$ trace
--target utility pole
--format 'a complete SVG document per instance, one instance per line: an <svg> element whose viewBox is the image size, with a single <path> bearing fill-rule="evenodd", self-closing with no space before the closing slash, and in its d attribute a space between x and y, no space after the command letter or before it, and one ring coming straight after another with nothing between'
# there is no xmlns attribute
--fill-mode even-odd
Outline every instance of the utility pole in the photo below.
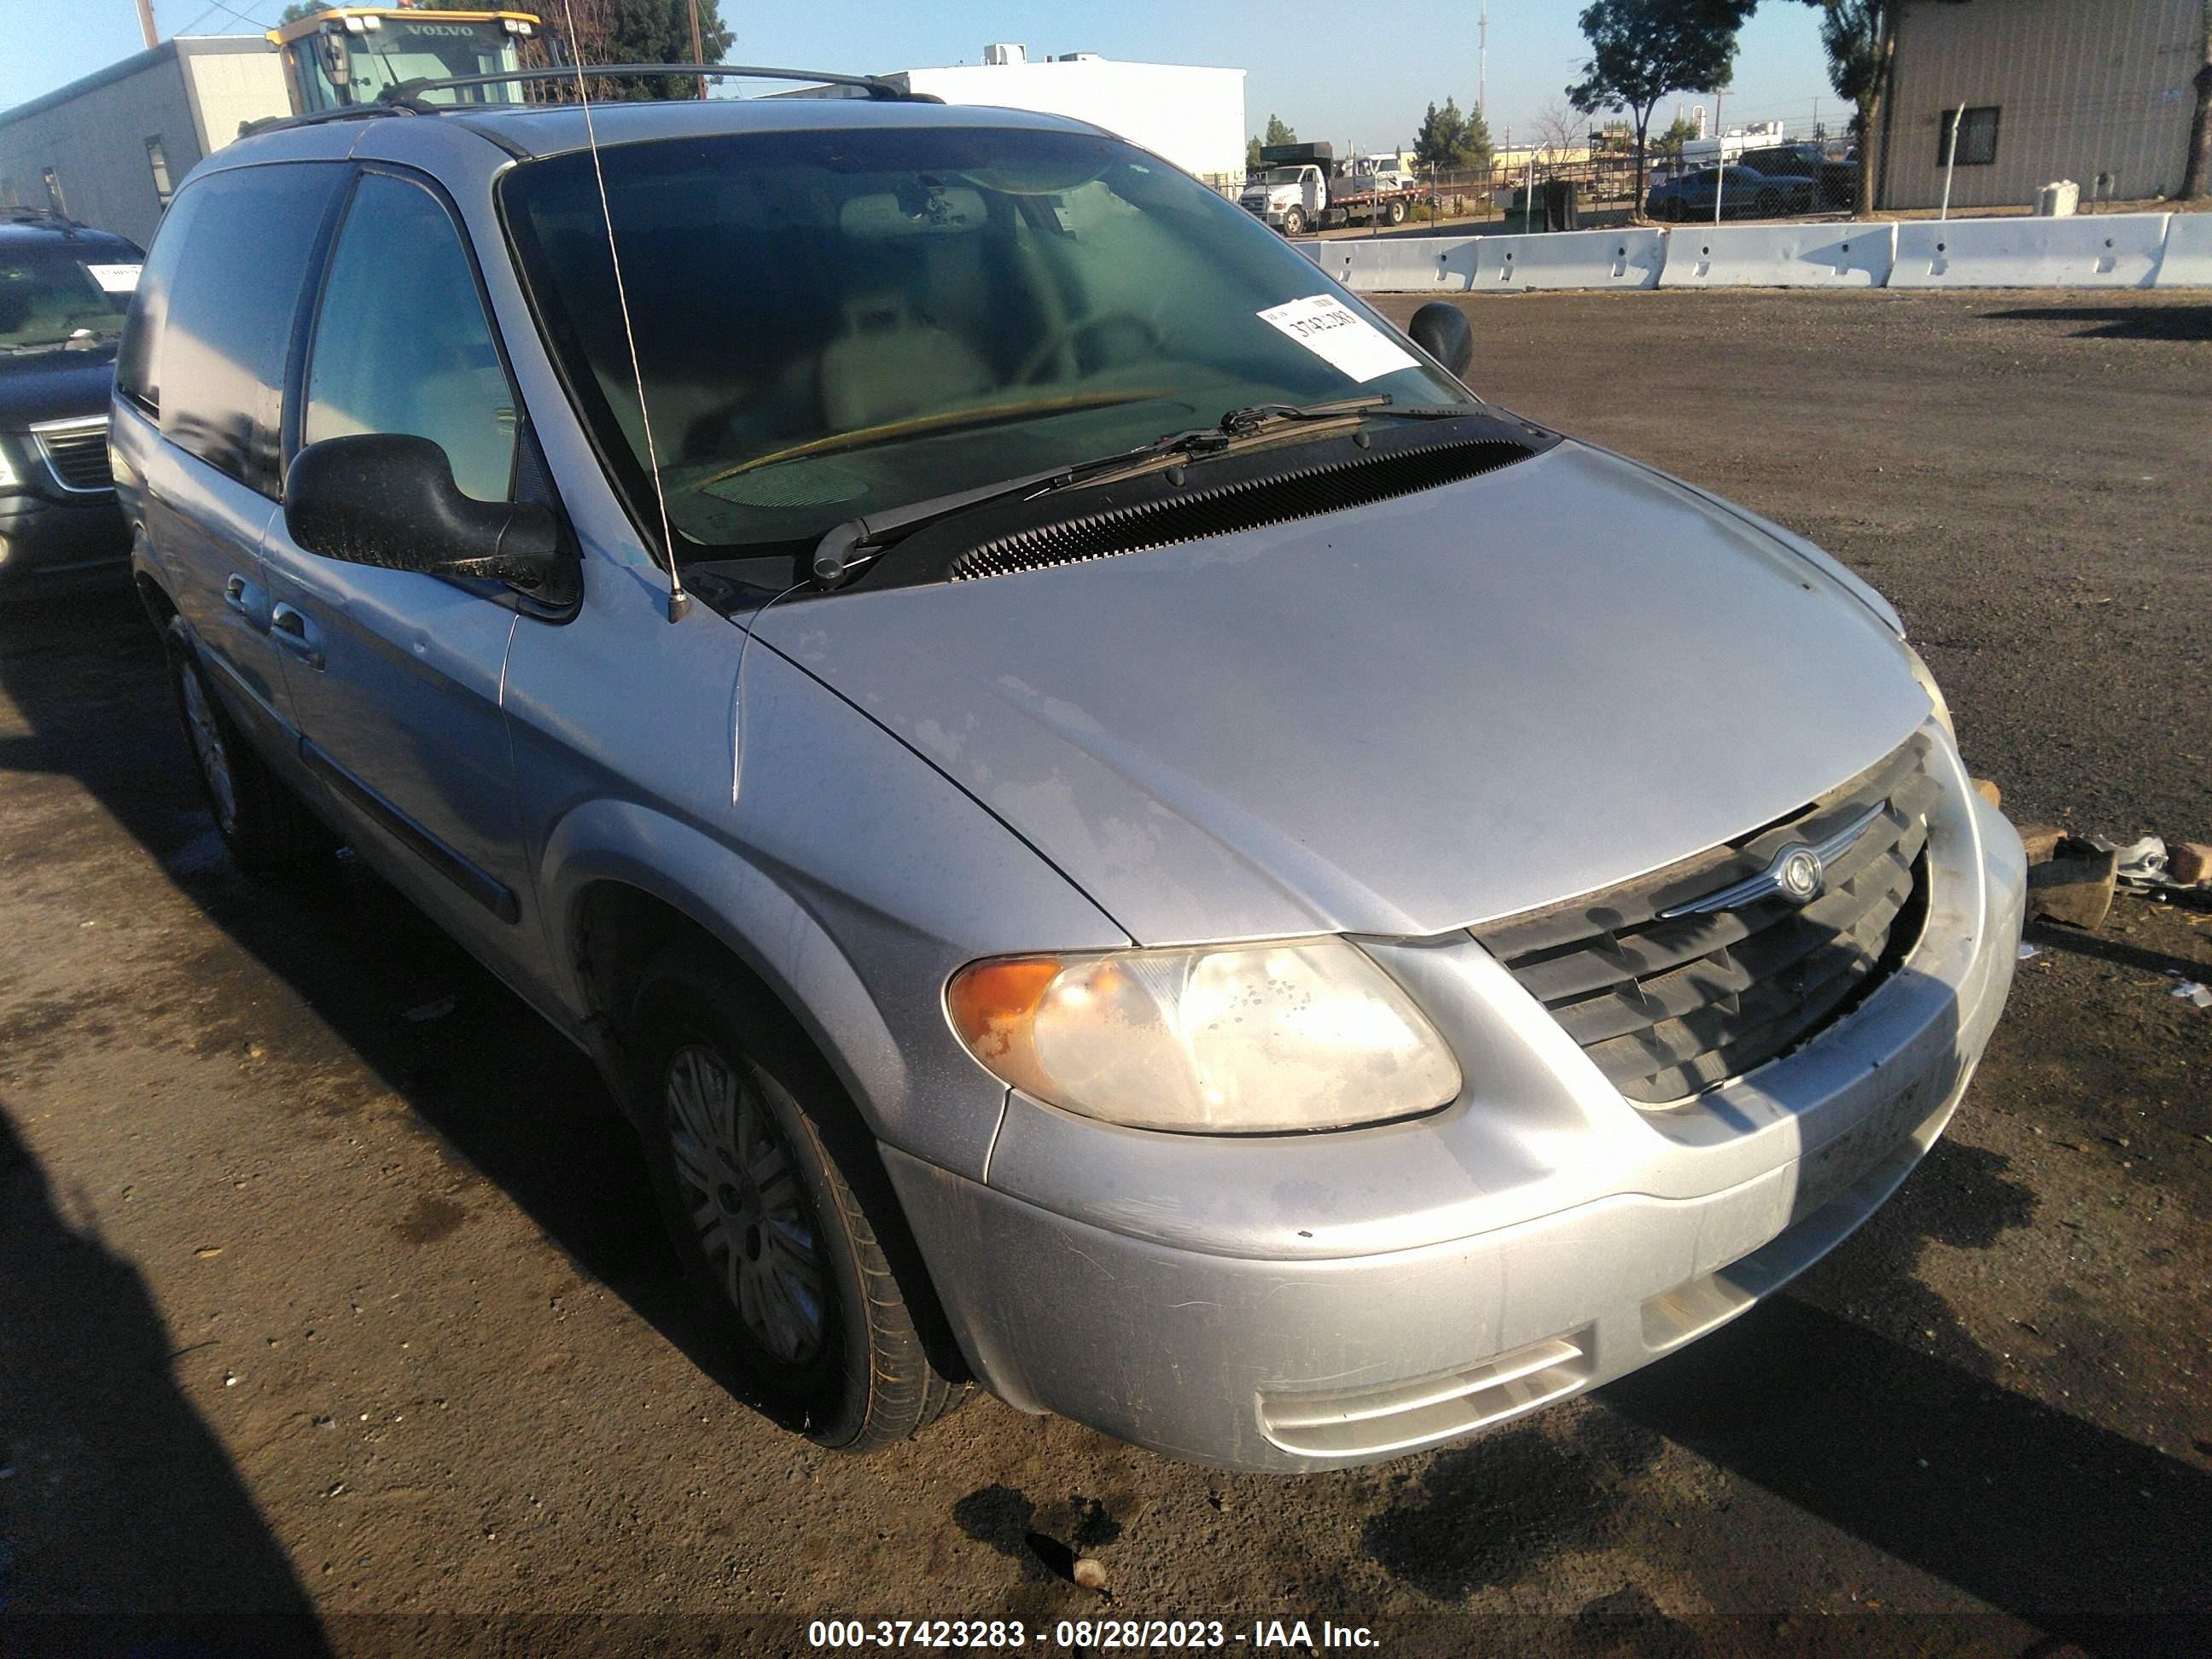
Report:
<svg viewBox="0 0 2212 1659"><path fill-rule="evenodd" d="M687 0L692 56L694 64L703 65L704 61L697 0ZM696 77L697 96L702 101L708 98L708 88L706 76Z"/></svg>
<svg viewBox="0 0 2212 1659"><path fill-rule="evenodd" d="M159 44L150 0L137 0L137 6L146 48L150 50Z"/></svg>

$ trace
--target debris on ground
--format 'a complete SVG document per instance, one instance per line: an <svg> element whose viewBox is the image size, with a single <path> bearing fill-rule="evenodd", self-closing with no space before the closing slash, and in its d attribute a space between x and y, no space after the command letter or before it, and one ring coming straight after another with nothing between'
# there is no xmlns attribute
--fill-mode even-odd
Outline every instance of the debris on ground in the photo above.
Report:
<svg viewBox="0 0 2212 1659"><path fill-rule="evenodd" d="M2167 878L2170 884L2179 887L2201 887L2212 885L2212 844L2198 842L2171 843L2167 848Z"/></svg>
<svg viewBox="0 0 2212 1659"><path fill-rule="evenodd" d="M1103 1589L1107 1583L1107 1574L1102 1564L1094 1558L1084 1557L1077 1559L1073 1564L1072 1576L1075 1583L1081 1588L1096 1591Z"/></svg>
<svg viewBox="0 0 2212 1659"><path fill-rule="evenodd" d="M2088 840L2069 836L2060 841L2052 857L2030 866L2027 874L2027 908L2030 919L2041 917L2091 930L2103 925L2113 902L2118 859L2116 851L2109 847L2099 848Z"/></svg>
<svg viewBox="0 0 2212 1659"><path fill-rule="evenodd" d="M2002 807L2002 799L2000 788L1994 781L1984 778L1972 778L1969 784L1992 807Z"/></svg>
<svg viewBox="0 0 2212 1659"><path fill-rule="evenodd" d="M2044 862L2052 856L2059 842L2066 838L2067 831L2059 826L2036 824L2017 826L2030 865Z"/></svg>
<svg viewBox="0 0 2212 1659"><path fill-rule="evenodd" d="M2184 981L2172 988L2172 995L2187 1000L2202 1009L2212 1009L2212 989L2195 981Z"/></svg>
<svg viewBox="0 0 2212 1659"><path fill-rule="evenodd" d="M2019 960L2027 960L2040 955L2040 947L2022 940L2018 946L2017 956Z"/></svg>

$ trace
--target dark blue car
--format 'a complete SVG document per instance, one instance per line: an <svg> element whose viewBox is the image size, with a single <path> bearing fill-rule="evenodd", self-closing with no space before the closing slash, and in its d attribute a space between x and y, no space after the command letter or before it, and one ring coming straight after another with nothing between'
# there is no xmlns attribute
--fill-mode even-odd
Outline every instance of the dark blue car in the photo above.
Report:
<svg viewBox="0 0 2212 1659"><path fill-rule="evenodd" d="M1702 167L1653 186L1647 195L1646 211L1650 216L1677 223L1694 219L1713 217L1717 192L1722 195L1722 216L1773 217L1812 210L1815 190L1815 179L1804 175L1770 173L1735 163L1725 167Z"/></svg>

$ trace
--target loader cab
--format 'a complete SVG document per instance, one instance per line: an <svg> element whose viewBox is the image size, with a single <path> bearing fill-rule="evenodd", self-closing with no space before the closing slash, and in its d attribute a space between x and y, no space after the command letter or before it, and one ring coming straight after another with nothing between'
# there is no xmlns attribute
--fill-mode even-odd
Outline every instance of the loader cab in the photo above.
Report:
<svg viewBox="0 0 2212 1659"><path fill-rule="evenodd" d="M410 9L346 7L315 13L267 33L271 45L281 55L293 114L309 114L374 103L386 90L408 81L507 72L520 69L521 43L539 37L540 21L531 14L503 11L431 11ZM441 91L439 100L501 105L523 101L521 87L511 84Z"/></svg>

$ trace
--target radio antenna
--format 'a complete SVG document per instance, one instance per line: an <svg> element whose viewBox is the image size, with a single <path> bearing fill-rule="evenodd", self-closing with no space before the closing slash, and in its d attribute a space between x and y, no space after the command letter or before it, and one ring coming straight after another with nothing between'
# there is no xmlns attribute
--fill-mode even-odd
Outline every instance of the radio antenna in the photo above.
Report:
<svg viewBox="0 0 2212 1659"><path fill-rule="evenodd" d="M647 450L647 466L652 480L671 583L667 612L671 623L680 620L690 606L690 597L682 580L671 528L645 389L611 216L584 70L577 45L571 0L562 0L565 23L603 218L615 280L616 294L637 396Z"/></svg>

